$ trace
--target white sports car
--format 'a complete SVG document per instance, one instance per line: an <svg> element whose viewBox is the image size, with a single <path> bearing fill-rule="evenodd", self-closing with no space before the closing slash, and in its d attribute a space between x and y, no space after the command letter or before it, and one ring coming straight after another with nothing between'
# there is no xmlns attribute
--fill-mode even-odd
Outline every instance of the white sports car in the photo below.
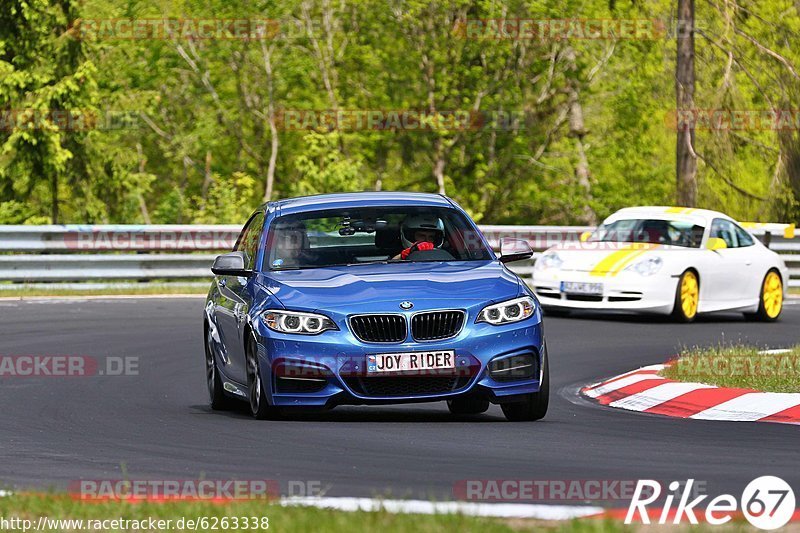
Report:
<svg viewBox="0 0 800 533"><path fill-rule="evenodd" d="M616 310L671 314L679 321L690 322L697 314L718 311L739 311L749 318L767 321L776 321L782 310L788 270L783 260L732 219L722 213L702 209L667 207L635 207L622 209L607 218L594 232L581 235L580 242L565 242L548 249L535 263L533 277L534 290L546 312L563 313L571 309Z"/></svg>

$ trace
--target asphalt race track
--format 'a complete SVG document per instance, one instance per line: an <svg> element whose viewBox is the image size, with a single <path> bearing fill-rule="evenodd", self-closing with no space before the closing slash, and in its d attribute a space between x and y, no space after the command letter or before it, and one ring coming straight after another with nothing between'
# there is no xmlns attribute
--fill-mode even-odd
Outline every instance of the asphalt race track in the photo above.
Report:
<svg viewBox="0 0 800 533"><path fill-rule="evenodd" d="M794 486L800 485L799 427L789 425L682 420L602 408L576 398L577 387L646 364L661 363L683 345L710 345L722 339L780 347L800 342L800 300L791 301L777 324L747 323L738 315L720 315L683 326L652 318L586 315L575 318L546 318L546 331L551 361L551 407L546 420L534 423L508 423L495 405L483 416L453 418L443 403L384 407L344 407L325 414L287 421L254 421L244 412L216 413L207 408L201 328L203 298L159 299L0 301L0 355L84 355L96 357L139 357L139 375L76 377L0 377L0 488L63 488L78 479L277 479L283 487L291 480L318 480L329 487L328 496L375 496L452 498L453 482L468 479L615 480L695 478L706 482L709 492L739 494L750 479L767 474L779 475Z"/></svg>

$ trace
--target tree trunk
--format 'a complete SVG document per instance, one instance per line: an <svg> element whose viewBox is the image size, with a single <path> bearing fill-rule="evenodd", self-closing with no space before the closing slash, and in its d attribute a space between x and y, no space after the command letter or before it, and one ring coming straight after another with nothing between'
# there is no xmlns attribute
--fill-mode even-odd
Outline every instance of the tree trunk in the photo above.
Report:
<svg viewBox="0 0 800 533"><path fill-rule="evenodd" d="M137 198L139 203L141 215L145 224L152 224L146 202L141 190L137 190ZM144 156L141 142L136 144L139 161L138 171L140 175L144 175L146 168L146 157ZM210 151L208 156L210 158Z"/></svg>
<svg viewBox="0 0 800 533"><path fill-rule="evenodd" d="M435 158L433 172L437 185L438 193L444 195L446 194L446 190L444 176L444 171L446 160L446 151L444 146L444 142L441 137L437 137L435 144Z"/></svg>
<svg viewBox="0 0 800 533"><path fill-rule="evenodd" d="M207 197L208 191L213 181L213 176L211 168L212 162L212 154L210 150L207 150L205 160L204 174L204 178L202 186L202 199L206 201Z"/></svg>
<svg viewBox="0 0 800 533"><path fill-rule="evenodd" d="M52 170L51 179L51 224L58 224L59 212L58 182L58 173Z"/></svg>
<svg viewBox="0 0 800 533"><path fill-rule="evenodd" d="M579 97L579 83L577 77L577 68L574 48L569 47L565 52L565 57L568 63L568 69L574 73L569 77L567 86L568 100L569 136L574 139L578 156L578 160L575 170L575 176L584 203L581 215L582 223L589 225L597 225L597 216L590 204L593 198L589 163L586 155L584 139L587 133L584 121L582 108Z"/></svg>
<svg viewBox="0 0 800 533"><path fill-rule="evenodd" d="M678 0L678 19L681 26L687 28L688 32L677 32L676 91L676 98L677 116L686 116L694 110L693 100L695 81L694 56L694 0ZM676 201L679 206L695 207L697 198L697 158L694 150L695 134L693 125L686 125L682 127L679 120L677 129L676 150Z"/></svg>
<svg viewBox="0 0 800 533"><path fill-rule="evenodd" d="M267 79L268 93L268 106L267 115L271 138L271 147L266 179L263 201L267 202L271 201L273 195L275 174L279 145L278 129L276 123L273 68L272 63L272 49L267 47L262 40L262 53L264 61L264 66Z"/></svg>

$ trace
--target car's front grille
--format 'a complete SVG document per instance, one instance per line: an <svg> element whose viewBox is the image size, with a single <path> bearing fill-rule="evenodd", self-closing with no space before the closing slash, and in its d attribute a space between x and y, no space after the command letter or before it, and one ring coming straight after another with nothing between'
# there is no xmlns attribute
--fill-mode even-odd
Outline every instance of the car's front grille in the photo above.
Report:
<svg viewBox="0 0 800 533"><path fill-rule="evenodd" d="M456 392L466 387L469 383L471 376L465 375L454 375L452 376L382 376L376 377L352 376L344 378L347 385L358 395L373 397L405 397L424 396Z"/></svg>
<svg viewBox="0 0 800 533"><path fill-rule="evenodd" d="M404 316L400 315L380 314L372 315L358 315L350 318L350 326L355 336L362 341L367 342L379 342L383 343L394 342L401 342L406 339L407 331L406 320Z"/></svg>
<svg viewBox="0 0 800 533"><path fill-rule="evenodd" d="M444 339L455 336L461 329L464 322L465 312L456 310L450 310L448 311L435 311L419 313L415 314L412 318L412 335L414 339L418 341L437 340Z"/></svg>

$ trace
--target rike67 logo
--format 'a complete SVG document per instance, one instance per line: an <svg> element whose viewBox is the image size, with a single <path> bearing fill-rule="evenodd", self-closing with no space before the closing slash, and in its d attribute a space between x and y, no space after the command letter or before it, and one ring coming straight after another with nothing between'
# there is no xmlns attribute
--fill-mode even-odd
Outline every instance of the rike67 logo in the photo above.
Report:
<svg viewBox="0 0 800 533"><path fill-rule="evenodd" d="M791 520L795 512L795 496L791 486L782 479L774 476L762 476L751 481L745 488L739 501L733 495L723 494L705 502L709 495L700 495L690 501L693 496L694 479L688 479L685 483L674 481L669 484L667 493L657 520L657 524L666 524L671 520L673 524L678 524L685 520L692 524L698 524L698 515L711 525L723 525L741 513L751 525L764 530L772 530L782 527ZM625 518L625 524L630 524L638 518L643 524L651 524L650 520L654 515L649 514L647 506L657 501L662 495L662 485L656 480L639 480Z"/></svg>

